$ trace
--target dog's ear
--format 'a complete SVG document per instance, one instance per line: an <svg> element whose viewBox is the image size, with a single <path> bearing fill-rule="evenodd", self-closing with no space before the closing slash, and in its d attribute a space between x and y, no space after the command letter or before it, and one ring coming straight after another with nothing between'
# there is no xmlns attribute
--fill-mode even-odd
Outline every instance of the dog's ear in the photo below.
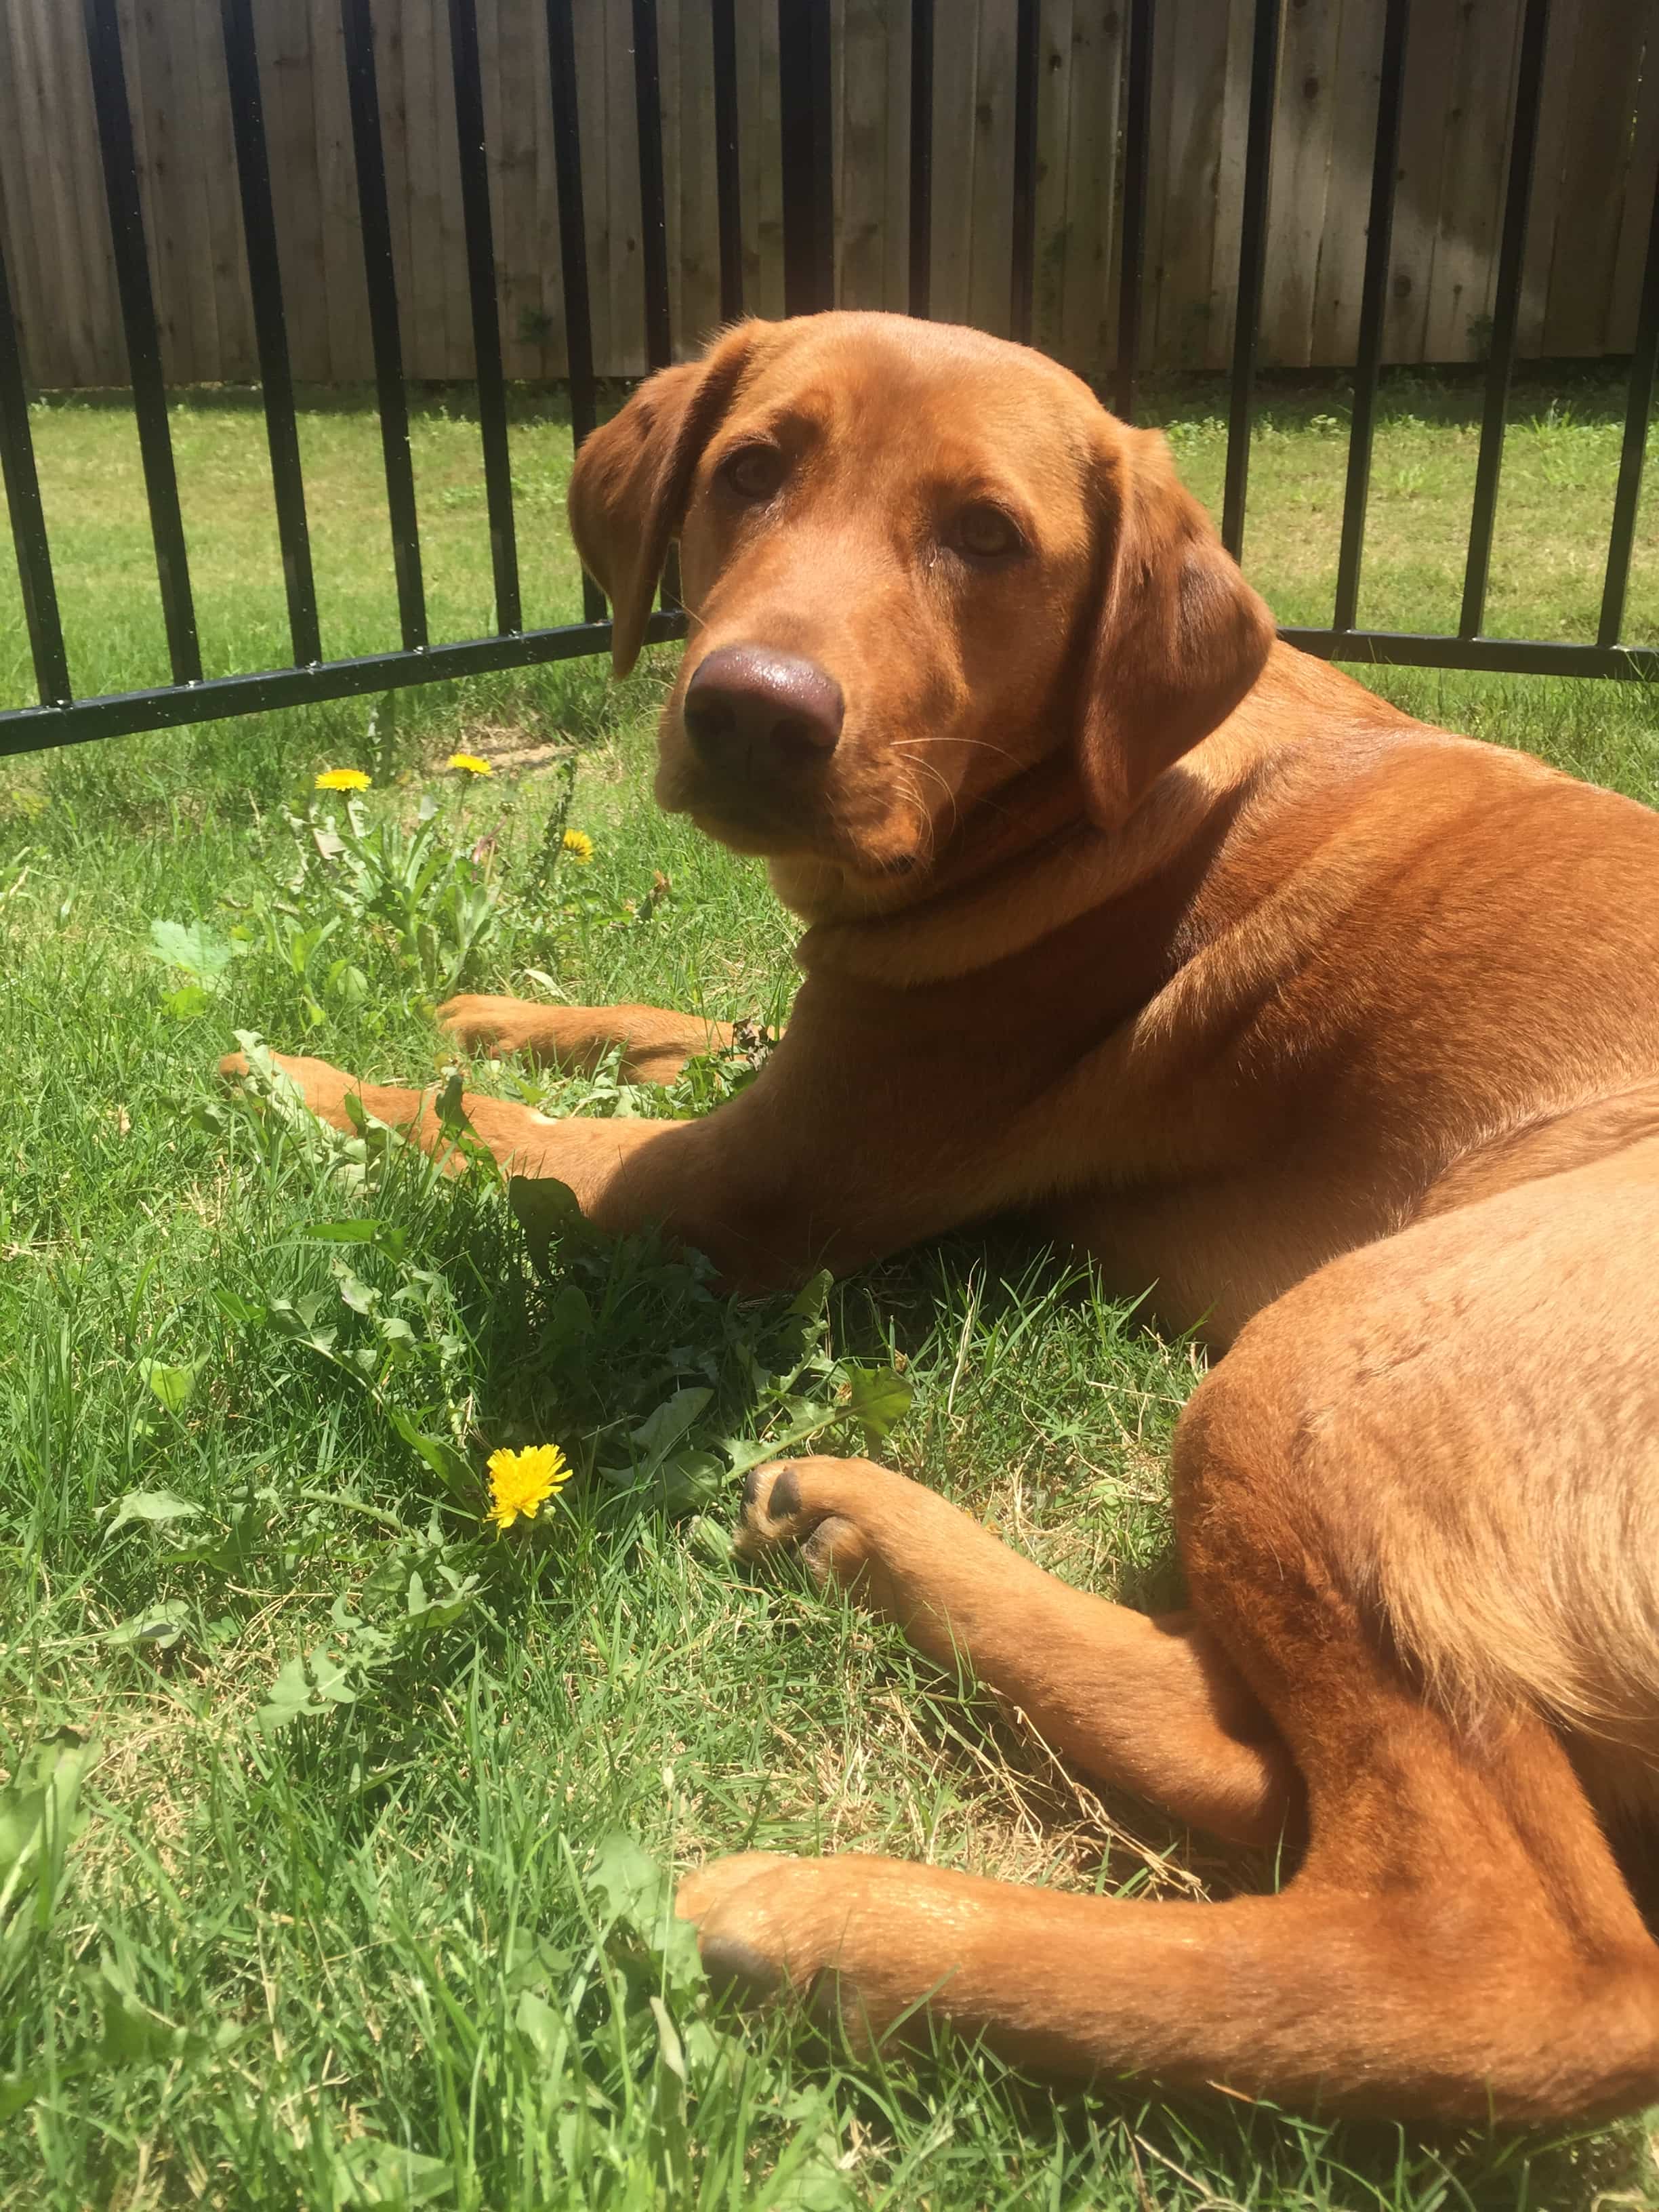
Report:
<svg viewBox="0 0 1659 2212"><path fill-rule="evenodd" d="M612 604L614 673L627 674L638 657L669 545L680 526L696 463L725 413L766 326L750 322L727 333L698 362L665 369L650 377L616 416L592 432L581 447L573 474L568 501L569 520L580 558Z"/></svg>
<svg viewBox="0 0 1659 2212"><path fill-rule="evenodd" d="M1100 578L1084 653L1078 746L1091 818L1107 830L1121 826L1161 773L1226 719L1260 674L1274 637L1273 619L1225 550L1204 508L1177 482L1163 435L1114 426L1097 459L1097 495L1101 536Z"/></svg>

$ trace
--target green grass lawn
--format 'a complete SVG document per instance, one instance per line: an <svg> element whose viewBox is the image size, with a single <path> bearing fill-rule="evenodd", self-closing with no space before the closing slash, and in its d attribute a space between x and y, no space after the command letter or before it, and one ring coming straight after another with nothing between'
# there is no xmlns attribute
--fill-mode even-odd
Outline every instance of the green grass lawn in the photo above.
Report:
<svg viewBox="0 0 1659 2212"><path fill-rule="evenodd" d="M279 1092L226 1103L210 1073L240 1030L380 1076L428 1078L444 1061L428 1006L461 965L474 988L653 1000L778 1020L790 997L789 929L758 872L653 811L650 728L670 659L616 690L590 665L173 732L10 762L0 788L0 2203L48 2206L389 2204L802 2207L1562 2208L1659 2202L1644 2124L1547 2141L1328 2126L1242 2103L1050 2095L972 2049L858 2068L798 2024L718 2015L664 1915L665 1874L732 1847L879 1849L1065 1887L1174 1897L1269 1878L1133 1804L1082 1790L975 1694L838 1602L734 1569L724 1535L745 1455L815 1425L831 1448L860 1449L860 1406L896 1416L883 1449L1060 1574L1150 1603L1172 1595L1163 1450L1200 1361L1100 1297L1083 1272L1002 1238L958 1238L863 1273L806 1309L714 1300L698 1267L654 1245L562 1235L543 1273L489 1176L439 1183L402 1149L319 1135ZM1618 387L1591 374L1517 395L1490 626L1545 637L1592 635L1619 430ZM77 682L100 690L164 673L130 419L113 407L46 404L34 419ZM1400 379L1380 436L1364 618L1407 627L1455 616L1479 392ZM258 418L230 401L183 406L174 420L208 662L215 672L282 659L282 605ZM1642 688L1397 674L1376 681L1410 708L1651 799L1659 712ZM1287 620L1327 617L1346 428L1328 390L1273 390L1256 450L1249 567ZM328 651L396 642L373 418L329 408L302 422ZM474 422L434 408L415 427L434 636L487 628L487 550ZM572 616L578 583L559 520L568 438L556 412L524 406L514 430L529 618ZM481 1522L485 1455L548 1440L576 1470L556 1504L497 1539ZM289 824L319 767L370 771L356 884ZM688 1111L737 1076L713 1068L662 1094L597 1079L531 1085L559 1111ZM1194 487L1215 499L1222 458L1213 386L1153 393ZM1659 629L1659 551L1645 520L1628 635ZM27 697L20 619L0 582L0 701ZM426 792L430 882L412 911L392 895ZM461 742L499 763L465 788L440 763ZM589 866L561 848L567 824L595 840Z"/></svg>

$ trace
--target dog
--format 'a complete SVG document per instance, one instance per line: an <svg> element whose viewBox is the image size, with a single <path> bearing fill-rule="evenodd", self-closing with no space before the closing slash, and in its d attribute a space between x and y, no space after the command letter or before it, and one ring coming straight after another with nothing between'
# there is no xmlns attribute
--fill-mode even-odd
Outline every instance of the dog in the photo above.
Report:
<svg viewBox="0 0 1659 2212"><path fill-rule="evenodd" d="M729 330L698 361L658 373L580 449L569 501L578 551L613 604L615 668L632 665L674 540L691 636L661 720L657 798L732 848L763 857L779 896L806 925L793 1017L757 1081L699 1121L560 1121L481 1096L464 1101L476 1133L519 1177L556 1176L608 1231L661 1223L745 1290L851 1268L961 1224L1021 1214L1220 1353L1176 1431L1173 1493L1189 1610L1151 1619L1049 1578L939 1496L869 1461L804 1458L750 1476L738 1544L744 1556L792 1553L1015 1705L1075 1765L1224 1838L1291 1849L1279 1893L1188 1905L1058 1894L880 1857L747 1854L705 1864L679 1891L711 1970L750 1989L813 1994L866 2039L929 2007L1019 2063L1058 2075L1233 2090L1332 2112L1528 2124L1617 2113L1659 2098L1659 1956L1613 1849L1659 1810L1659 820L1522 756L1425 726L1283 642L1153 434L1124 427L1055 363L983 334L878 314L836 313ZM619 1041L637 1071L663 1074L721 1038L718 1025L654 1009L569 1009L469 996L442 1010L459 1042L578 1064ZM313 1110L343 1127L347 1096L436 1149L447 1140L433 1099L288 1060Z"/></svg>

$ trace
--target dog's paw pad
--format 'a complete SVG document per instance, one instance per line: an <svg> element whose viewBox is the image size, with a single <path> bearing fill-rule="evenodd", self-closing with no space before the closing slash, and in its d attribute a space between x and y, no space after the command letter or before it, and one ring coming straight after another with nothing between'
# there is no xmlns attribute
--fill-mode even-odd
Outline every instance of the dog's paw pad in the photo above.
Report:
<svg viewBox="0 0 1659 2212"><path fill-rule="evenodd" d="M814 1525L814 1516L804 1510L800 1475L791 1462L775 1462L751 1469L744 1480L736 1542L740 1554L750 1557L799 1542Z"/></svg>
<svg viewBox="0 0 1659 2212"><path fill-rule="evenodd" d="M784 1460L752 1469L744 1482L742 1507L732 1547L738 1557L749 1561L793 1553L820 1587L834 1582L847 1583L860 1571L866 1559L865 1541L855 1522L813 1492L822 1487L811 1480L811 1469Z"/></svg>

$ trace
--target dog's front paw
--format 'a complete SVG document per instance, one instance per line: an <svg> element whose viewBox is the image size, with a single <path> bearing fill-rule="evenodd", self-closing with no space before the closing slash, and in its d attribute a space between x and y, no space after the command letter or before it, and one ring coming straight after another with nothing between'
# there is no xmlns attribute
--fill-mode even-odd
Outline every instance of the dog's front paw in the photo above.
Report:
<svg viewBox="0 0 1659 2212"><path fill-rule="evenodd" d="M451 998L436 1010L440 1027L466 1048L505 1054L515 1053L538 1041L548 1024L548 1010L512 998L467 994Z"/></svg>
<svg viewBox="0 0 1659 2212"><path fill-rule="evenodd" d="M752 1562L770 1556L796 1555L818 1585L851 1586L866 1565L869 1549L855 1519L844 1510L864 1462L813 1457L770 1462L752 1469L745 1480L734 1548L738 1557Z"/></svg>

